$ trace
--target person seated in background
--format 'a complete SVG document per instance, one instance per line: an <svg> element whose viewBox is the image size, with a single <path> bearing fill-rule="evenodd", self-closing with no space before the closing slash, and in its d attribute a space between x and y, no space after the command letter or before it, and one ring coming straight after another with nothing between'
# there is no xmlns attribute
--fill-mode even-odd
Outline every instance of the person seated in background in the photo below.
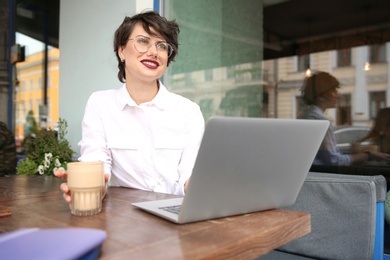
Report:
<svg viewBox="0 0 390 260"><path fill-rule="evenodd" d="M12 132L10 131L5 123L0 121L0 176L10 175L12 174L16 174L16 165L17 161L16 150L16 145L15 138Z"/></svg>
<svg viewBox="0 0 390 260"><path fill-rule="evenodd" d="M329 120L324 114L327 109L335 108L338 100L338 90L340 87L339 81L329 73L320 71L313 74L312 76L305 78L301 91L301 96L308 108L301 114L299 118L304 119ZM338 150L336 140L334 133L334 128L332 124L330 124L325 136L313 163L313 165L335 165L342 166L356 164L375 158L379 158L387 160L390 160L390 155L388 154L372 151L365 151L352 154L343 154Z"/></svg>
<svg viewBox="0 0 390 260"><path fill-rule="evenodd" d="M371 146L373 145L379 152L386 153L390 154L390 107L386 108L379 110L373 126L367 134L366 136L359 140L357 142L361 148L364 148L363 142L368 142Z"/></svg>

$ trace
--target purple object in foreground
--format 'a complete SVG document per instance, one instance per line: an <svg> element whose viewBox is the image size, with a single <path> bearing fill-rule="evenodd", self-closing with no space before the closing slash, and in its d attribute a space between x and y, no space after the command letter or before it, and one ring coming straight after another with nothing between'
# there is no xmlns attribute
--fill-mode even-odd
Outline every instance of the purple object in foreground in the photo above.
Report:
<svg viewBox="0 0 390 260"><path fill-rule="evenodd" d="M101 247L106 238L106 232L98 229L76 228L44 229L31 228L5 233L0 235L0 259L4 260L13 259L23 260L24 259L57 259L62 260L69 259L79 259L88 260L97 259L100 254Z"/></svg>

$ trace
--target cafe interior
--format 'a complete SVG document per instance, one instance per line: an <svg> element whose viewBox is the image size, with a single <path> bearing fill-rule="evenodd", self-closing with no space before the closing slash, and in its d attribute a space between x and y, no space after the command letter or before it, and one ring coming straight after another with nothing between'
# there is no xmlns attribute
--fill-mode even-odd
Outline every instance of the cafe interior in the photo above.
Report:
<svg viewBox="0 0 390 260"><path fill-rule="evenodd" d="M261 6L262 14L261 31L257 25L250 28L261 32L248 32L245 36L256 42L260 36L262 49L254 54L255 58L247 58L245 52L237 52L245 58L238 58L239 64L233 59L222 60L221 64L187 67L179 60L174 63L163 80L172 84L172 91L186 95L200 105L205 118L213 115L279 118L297 118L302 105L299 100L299 90L305 77L319 71L326 71L336 76L341 82L340 97L336 108L329 112L339 147L346 154L354 153L352 146L373 128L379 111L390 106L390 0L295 0L225 1L218 1L227 13L242 12L242 6ZM390 259L390 209L387 205L387 194L390 178L390 162L383 160L374 160L370 162L347 166L331 165L312 165L295 204L282 210L310 213L310 229L304 234L302 223L300 237L289 237L293 230L265 231L256 235L242 235L251 242L245 242L245 238L232 236L225 230L230 228L237 231L235 225L240 225L247 233L261 227L260 216L251 216L247 223L243 219L210 222L180 227L160 220L155 223L153 218L148 216L146 222L139 216L128 209L121 211L119 206L126 200L134 200L137 196L146 197L150 200L160 196L134 192L127 195L121 195L119 188L107 196L103 212L88 221L76 221L64 213L55 214L59 219L60 225L48 218L44 212L31 206L46 200L60 197L58 180L45 180L44 185L34 176L31 192L21 192L28 179L0 181L0 204L11 209L14 220L7 217L0 218L0 235L21 228L29 228L35 225L34 220L26 221L29 213L48 222L40 228L77 227L95 228L107 231L109 240L102 246L103 258L144 257L155 259L157 254L171 250L163 259L205 258L280 259ZM14 31L24 34L61 50L60 0L0 0L3 5L10 7L7 2L14 4ZM209 86L206 81L203 89L182 89L180 83L184 78L190 87L200 81L193 76L204 72L204 78L211 77L211 82L218 84L213 77L220 67L235 68L237 85L225 92L217 106L213 105L218 98L204 89ZM150 1L153 9L184 24L184 30L199 27L187 23L181 12L187 8L176 1L155 1ZM249 107L249 95L242 91L252 85L261 86L260 102L253 107L261 107L261 113L255 115ZM50 23L46 25L46 34L41 33L46 21L39 14L29 18L25 10L44 10ZM6 119L9 125L13 124L13 103L0 105L8 111ZM195 11L207 7L207 2L184 1ZM130 226L145 244L139 243L131 234L132 230L126 226L126 216L135 222ZM217 243L217 233L235 240ZM272 231L279 235L270 248L264 249L262 245L274 240ZM157 230L160 234L140 229L139 225L147 225ZM240 95L244 96L244 109L238 109ZM253 71L261 63L261 79ZM2 68L1 77L8 78L8 72ZM115 226L107 221L111 217L117 221ZM208 247L201 245L201 239L207 239ZM9 190L6 185L17 187L21 190ZM387 117L387 129L390 133L390 118ZM247 17L257 12L249 8ZM207 34L214 29L199 30ZM360 149L367 149L368 145L362 143ZM205 26L206 21L199 20L199 25ZM3 51L7 51L8 45L2 45ZM235 39L235 35L229 35L228 40ZM54 206L61 212L67 209ZM373 151L380 151L381 147L376 146ZM199 51L200 60L204 53ZM214 242L216 250L210 247ZM26 200L29 193L33 196ZM183 50L183 55L190 55ZM355 133L363 128L362 133ZM283 236L290 238L283 241ZM199 247L198 253L194 248Z"/></svg>

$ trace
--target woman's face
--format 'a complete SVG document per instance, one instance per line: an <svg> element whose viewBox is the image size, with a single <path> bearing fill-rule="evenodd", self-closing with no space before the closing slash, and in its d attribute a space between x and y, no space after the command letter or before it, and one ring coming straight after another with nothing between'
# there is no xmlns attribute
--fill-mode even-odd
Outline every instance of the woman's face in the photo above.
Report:
<svg viewBox="0 0 390 260"><path fill-rule="evenodd" d="M334 108L336 107L339 96L337 88L334 88L327 91L322 95L322 98L326 100L326 108Z"/></svg>
<svg viewBox="0 0 390 260"><path fill-rule="evenodd" d="M156 45L161 42L165 42L165 39L160 36L154 36L150 35L144 30L142 25L138 23L134 27L133 32L132 32L126 45L119 48L119 52L120 58L124 60L125 64L126 81L130 82L139 81L150 82L154 81L159 78L164 74L167 67L168 55L167 55L160 51L157 51ZM139 36L144 37L150 40L151 46L146 52L142 52L138 51L135 47L135 40L134 38ZM151 27L151 31L157 35L159 34Z"/></svg>

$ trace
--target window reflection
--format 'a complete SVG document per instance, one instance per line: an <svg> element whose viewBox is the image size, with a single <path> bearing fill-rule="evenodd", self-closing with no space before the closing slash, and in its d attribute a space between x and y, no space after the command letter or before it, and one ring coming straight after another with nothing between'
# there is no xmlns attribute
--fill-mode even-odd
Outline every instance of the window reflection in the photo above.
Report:
<svg viewBox="0 0 390 260"><path fill-rule="evenodd" d="M385 44L375 44L377 45L373 45L369 46L370 51L369 55L369 62L372 63L382 63L386 61L386 48Z"/></svg>
<svg viewBox="0 0 390 260"><path fill-rule="evenodd" d="M15 93L15 135L18 139L23 140L28 135L28 131L25 130L28 119L29 113L31 110L33 118L38 122L40 122L40 116L43 110L43 76L42 78L43 68L42 64L43 58L43 52L37 48L37 52L33 53L27 53L25 61L19 62L16 66L16 73L19 84L16 88ZM59 90L59 57L60 53L58 48L50 48L48 55L50 59L49 66L48 84L51 88L48 94L48 120L46 126L50 128L56 127L59 116L58 110ZM55 83L54 84L50 83L52 79Z"/></svg>
<svg viewBox="0 0 390 260"><path fill-rule="evenodd" d="M369 96L370 104L370 119L375 119L379 110L386 107L386 91L372 91L374 92L370 92L370 98Z"/></svg>
<svg viewBox="0 0 390 260"><path fill-rule="evenodd" d="M342 67L351 66L351 49L344 49L340 50L337 50L337 67Z"/></svg>
<svg viewBox="0 0 390 260"><path fill-rule="evenodd" d="M325 116L329 118L336 131L343 128L356 137L348 141L347 148L343 147L343 152L350 153L353 142L362 137L373 125L379 110L389 106L390 92L390 79L388 63L388 54L390 50L390 42L379 44L347 47L345 43L342 49L316 52L265 60L257 48L262 49L263 35L259 32L262 25L261 4L251 1L239 7L222 1L208 2L207 8L203 8L207 1L166 1L164 14L171 19L176 19L181 27L181 45L180 54L175 62L169 69L164 79L169 89L191 99L199 104L206 119L213 115L280 118L298 118L305 107L300 97L300 89L306 76L306 69L310 68L312 72L323 71L331 73L340 81L339 97L336 106L325 111ZM321 48L313 40L310 50L317 50ZM369 64L369 70L365 70L365 64Z"/></svg>
<svg viewBox="0 0 390 260"><path fill-rule="evenodd" d="M180 26L179 38L180 42L179 54L175 62L169 67L164 79L164 83L169 89L194 101L199 104L206 119L212 115L255 117L268 117L263 113L268 110L263 108L264 96L266 83L263 79L262 67L263 45L263 32L261 28L262 14L262 1L248 0L244 2L245 12L237 10L237 5L229 1L190 1L165 1L164 7L164 14L167 18L176 20Z"/></svg>
<svg viewBox="0 0 390 260"><path fill-rule="evenodd" d="M266 40L270 48L276 51L281 51L281 47L273 43L272 35L268 40L263 38L262 10L264 1L248 0L240 2L236 1L182 0L164 2L164 15L170 19L176 19L181 28L180 39L180 53L177 61L172 64L163 81L169 89L193 100L199 104L206 119L213 115L283 118L297 118L305 106L300 98L299 90L305 77L305 71L309 66L313 72L320 70L334 74L341 82L340 96L336 108L326 110L326 115L338 129L354 129L347 134L349 135L356 129L370 129L373 125L379 110L389 106L390 90L389 60L390 42L349 48L346 43L342 49L323 52L312 52L318 49L314 40L305 48L313 53L268 60L263 60L263 50ZM36 98L35 91L40 97L42 92L42 79L35 76L23 75L18 71L20 86L17 86L17 97L15 108L16 132L23 137L23 128L29 111L34 111L34 117L39 120L39 106L43 101ZM53 84L48 103L49 111L49 126L54 125L58 120L58 88L58 65L54 64L49 73L57 72L47 80ZM348 146L347 153L353 141L349 140L344 143ZM371 38L380 39L382 35L373 34ZM283 27L289 30L289 25L284 22ZM365 64L369 64L369 70L364 70ZM278 16L273 16L276 22ZM367 35L363 40L371 37ZM338 144L339 148L344 142Z"/></svg>

